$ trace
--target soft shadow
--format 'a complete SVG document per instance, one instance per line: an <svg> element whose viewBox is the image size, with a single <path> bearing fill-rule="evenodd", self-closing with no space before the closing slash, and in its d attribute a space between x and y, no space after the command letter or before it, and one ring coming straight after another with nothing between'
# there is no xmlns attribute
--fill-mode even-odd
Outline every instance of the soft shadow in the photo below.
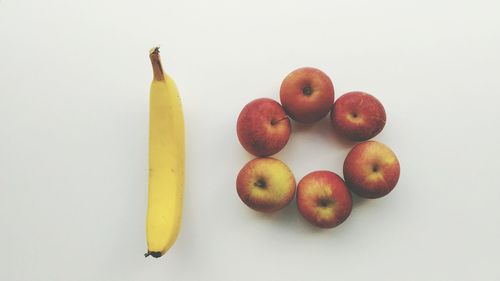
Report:
<svg viewBox="0 0 500 281"><path fill-rule="evenodd" d="M354 208L369 204L369 202L373 201L373 199L361 197L357 195L354 193L352 193L353 207Z"/></svg>
<svg viewBox="0 0 500 281"><path fill-rule="evenodd" d="M320 228L310 223L299 214L295 198L291 203L284 208L275 212L271 213L265 213L254 211L254 216L258 219L271 222L273 226L274 225L279 225L280 228L287 229L296 232L296 231L309 234L320 235L330 235L333 233L341 231L344 229L343 224L346 224L346 222L334 228Z"/></svg>
<svg viewBox="0 0 500 281"><path fill-rule="evenodd" d="M281 228L297 231L297 230L309 233L317 233L322 232L322 229L314 226L309 223L302 217L298 211L295 197L292 202L282 209L275 212L271 213L254 212L255 217L262 220L268 221L272 223L272 225L277 225Z"/></svg>
<svg viewBox="0 0 500 281"><path fill-rule="evenodd" d="M277 211L270 213L259 212L255 211L255 216L259 218L259 219L268 220L272 220L282 224L286 224L287 225L295 220L297 215L299 215L297 210L296 207L296 203L294 198L293 201L289 203L286 207Z"/></svg>

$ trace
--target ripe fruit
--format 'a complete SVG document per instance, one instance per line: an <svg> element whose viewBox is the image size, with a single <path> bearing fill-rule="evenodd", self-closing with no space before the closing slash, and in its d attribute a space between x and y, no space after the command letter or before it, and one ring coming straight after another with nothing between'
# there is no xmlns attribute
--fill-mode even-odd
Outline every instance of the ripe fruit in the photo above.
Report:
<svg viewBox="0 0 500 281"><path fill-rule="evenodd" d="M181 101L175 83L163 70L160 59L158 47L150 50L150 58L152 63L154 78L151 84L150 95L149 162L149 174L148 203L146 231L148 251L145 255L150 255L157 258L165 254L168 249L172 246L176 239L180 228L183 199L184 179L184 122Z"/></svg>
<svg viewBox="0 0 500 281"><path fill-rule="evenodd" d="M303 217L312 224L322 228L332 228L340 224L346 220L350 214L352 209L352 197L343 180L335 173L328 171L316 171L308 174L300 180L297 189L297 198L298 210Z"/></svg>
<svg viewBox="0 0 500 281"><path fill-rule="evenodd" d="M256 156L270 156L280 151L287 144L291 131L290 122L280 104L272 99L266 98L260 98L248 103L241 112L237 121L237 132L238 138L242 146L250 153Z"/></svg>
<svg viewBox="0 0 500 281"><path fill-rule="evenodd" d="M333 106L330 117L334 128L339 134L349 139L356 141L363 141L372 138L382 131L386 122L386 114L383 105L372 95L362 92L349 92L337 99Z"/></svg>
<svg viewBox="0 0 500 281"><path fill-rule="evenodd" d="M248 206L256 211L267 212L271 212L279 210L289 204L293 198L295 191L296 183L293 174L286 164L279 160L272 158L256 158L247 163L240 171L237 177L236 185L238 194L241 200Z"/></svg>
<svg viewBox="0 0 500 281"><path fill-rule="evenodd" d="M288 115L293 119L300 122L311 123L319 120L329 113L334 100L334 88L331 79L325 73L318 69L309 67L303 67L295 70L286 76L281 85L280 92L280 99L283 106Z"/></svg>
<svg viewBox="0 0 500 281"><path fill-rule="evenodd" d="M349 152L344 162L343 170L344 178L348 187L355 193L362 197L371 198L378 198L386 195L393 190L398 181L400 173L400 167L398 159L392 150L384 144L374 141L367 141L358 144Z"/></svg>

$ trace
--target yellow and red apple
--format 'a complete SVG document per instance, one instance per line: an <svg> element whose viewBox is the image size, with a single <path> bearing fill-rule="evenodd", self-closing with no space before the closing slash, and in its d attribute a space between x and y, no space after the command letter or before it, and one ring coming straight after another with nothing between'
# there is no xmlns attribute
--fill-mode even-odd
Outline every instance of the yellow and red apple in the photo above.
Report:
<svg viewBox="0 0 500 281"><path fill-rule="evenodd" d="M288 115L293 119L299 122L310 123L317 121L326 116L331 109L334 99L334 87L332 81L325 73L318 69L310 67L303 67L293 71L286 76L281 85L280 92L280 99L283 106Z"/></svg>
<svg viewBox="0 0 500 281"><path fill-rule="evenodd" d="M398 159L392 150L382 143L374 141L367 141L358 144L351 149L344 162L343 169L344 178L348 187L355 193L362 197L369 198L377 198L385 196L393 190L397 183L400 175L400 165Z"/></svg>
<svg viewBox="0 0 500 281"><path fill-rule="evenodd" d="M364 141L372 138L382 131L386 122L386 114L383 106L378 99L367 93L356 91L344 94L336 100L333 106L330 117L335 131L347 138L356 141Z"/></svg>
<svg viewBox="0 0 500 281"><path fill-rule="evenodd" d="M297 203L300 214L308 221L312 224L322 228L332 228L340 224L346 220L350 214L352 209L352 199L351 194L341 177L334 173L329 171L316 171L308 174L300 180L297 189Z"/></svg>
<svg viewBox="0 0 500 281"><path fill-rule="evenodd" d="M242 146L250 153L256 156L270 156L280 151L287 144L291 131L290 122L285 112L280 104L274 100L267 98L260 98L248 103L241 111L237 121L237 136Z"/></svg>
<svg viewBox="0 0 500 281"><path fill-rule="evenodd" d="M237 192L241 200L249 207L257 211L266 212L274 212L284 207L292 201L295 193L296 183L293 174L287 165L278 159L268 157L266 158L257 158L250 161L239 171L236 182Z"/></svg>

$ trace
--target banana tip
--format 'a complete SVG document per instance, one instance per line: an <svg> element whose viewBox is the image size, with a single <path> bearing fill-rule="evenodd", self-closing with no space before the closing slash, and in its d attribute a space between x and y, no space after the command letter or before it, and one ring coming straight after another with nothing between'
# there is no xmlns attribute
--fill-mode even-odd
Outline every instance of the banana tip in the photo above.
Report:
<svg viewBox="0 0 500 281"><path fill-rule="evenodd" d="M158 258L162 256L162 253L161 252L153 251L149 251L143 255L146 257L151 256L155 258Z"/></svg>

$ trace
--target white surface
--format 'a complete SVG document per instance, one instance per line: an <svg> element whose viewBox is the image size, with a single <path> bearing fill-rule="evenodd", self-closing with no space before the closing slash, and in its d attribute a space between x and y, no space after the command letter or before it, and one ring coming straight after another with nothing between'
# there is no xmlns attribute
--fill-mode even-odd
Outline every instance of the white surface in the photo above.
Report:
<svg viewBox="0 0 500 281"><path fill-rule="evenodd" d="M0 5L0 223L0 280L421 280L500 280L500 184L499 81L500 65L500 1L272 1L55 1L1 0ZM235 131L235 121L243 105L257 97L277 98L281 80L290 70L306 65L318 67L332 76L337 96L349 90L363 90L375 94L386 106L388 125L376 139L392 147L401 161L402 172L398 186L389 196L378 200L357 200L350 218L337 229L324 231L313 228L301 219L294 204L271 216L256 213L242 205L235 191L235 178L240 168L251 158L239 145ZM147 174L148 95L151 72L147 49L160 43L165 69L176 79L183 98L187 128L187 171L184 220L180 238L164 259L144 259ZM277 157L289 164L298 180L311 170L326 169L341 173L342 162L350 146L332 136L327 119L311 127L295 125L290 143Z"/></svg>

